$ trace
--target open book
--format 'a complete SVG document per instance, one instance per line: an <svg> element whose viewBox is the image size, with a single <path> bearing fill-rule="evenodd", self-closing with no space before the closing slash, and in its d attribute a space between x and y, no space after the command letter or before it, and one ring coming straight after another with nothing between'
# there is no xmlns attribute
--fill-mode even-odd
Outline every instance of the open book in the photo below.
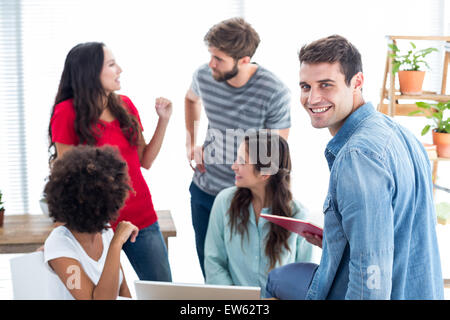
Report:
<svg viewBox="0 0 450 320"><path fill-rule="evenodd" d="M290 231L299 234L302 232L306 232L323 237L323 229L309 222L290 217L280 216L269 214L265 214L261 213L260 216L270 221L271 222L281 226Z"/></svg>

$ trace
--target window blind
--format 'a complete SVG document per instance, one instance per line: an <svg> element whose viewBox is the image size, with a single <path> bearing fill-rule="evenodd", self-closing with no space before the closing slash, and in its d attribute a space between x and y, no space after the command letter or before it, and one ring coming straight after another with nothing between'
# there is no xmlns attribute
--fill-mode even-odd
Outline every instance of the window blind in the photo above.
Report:
<svg viewBox="0 0 450 320"><path fill-rule="evenodd" d="M0 190L2 191L4 204L7 214L22 213L28 213L27 151L26 146L25 114L23 83L23 65L21 5L21 1L0 1L0 118Z"/></svg>

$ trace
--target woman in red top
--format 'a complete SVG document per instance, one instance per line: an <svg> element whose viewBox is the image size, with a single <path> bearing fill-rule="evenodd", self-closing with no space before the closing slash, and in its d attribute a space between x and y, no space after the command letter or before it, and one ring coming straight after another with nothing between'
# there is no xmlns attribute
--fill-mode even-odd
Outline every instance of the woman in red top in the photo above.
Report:
<svg viewBox="0 0 450 320"><path fill-rule="evenodd" d="M113 93L121 88L119 78L122 70L116 62L111 50L102 43L90 42L79 44L71 49L66 58L49 125L50 155L50 162L56 159L73 146L83 144L98 146L109 145L117 147L121 155L127 163L132 189L124 206L120 211L118 220L110 222L114 230L120 221L128 221L137 226L140 231L135 243L126 242L123 249L140 280L171 281L171 274L166 247L160 230L149 189L141 172L141 166L149 170L159 152L172 111L172 103L164 98L157 98L155 107L159 120L150 143L146 143L142 134L143 128L136 108L128 97Z"/></svg>

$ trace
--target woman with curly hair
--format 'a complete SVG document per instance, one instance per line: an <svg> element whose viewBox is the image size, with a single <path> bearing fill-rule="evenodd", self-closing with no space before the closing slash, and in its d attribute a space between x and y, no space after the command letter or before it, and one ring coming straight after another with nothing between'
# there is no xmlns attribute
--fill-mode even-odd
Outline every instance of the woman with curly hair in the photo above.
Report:
<svg viewBox="0 0 450 320"><path fill-rule="evenodd" d="M205 246L205 263L206 283L226 285L255 286L261 287L261 296L264 297L268 272L278 266L297 261L307 262L311 260L312 252L312 245L306 242L304 238L264 219L260 219L260 213L268 213L276 215L305 219L307 211L298 201L293 200L290 188L290 180L291 162L288 145L285 139L268 131L256 132L245 137L238 150L237 158L232 168L235 173L235 186L225 189L219 193L214 202L212 209L207 232Z"/></svg>
<svg viewBox="0 0 450 320"><path fill-rule="evenodd" d="M124 204L130 189L126 163L120 157L117 151L110 147L97 148L86 146L78 146L70 149L54 164L44 191L48 204L50 217L54 220L64 224L54 229L45 242L44 249L44 260L58 276L62 282L55 284L59 294L63 299L116 299L117 295L132 298L126 282L120 262L120 254L123 244L128 241L135 242L139 229L128 221L122 221L118 224L114 234L108 222L117 219L118 213Z"/></svg>
<svg viewBox="0 0 450 320"><path fill-rule="evenodd" d="M158 98L155 105L158 121L152 138L148 144L144 141L143 130L138 111L129 98L114 92L120 89L120 75L122 71L109 48L99 41L77 44L67 55L51 116L49 127L50 153L50 164L74 146L81 144L96 146L109 145L116 147L125 161L127 162L132 189L124 206L121 210L117 220L111 221L112 228L115 230L119 222L125 220L132 222L140 231L135 243L125 242L123 249L140 280L172 281L167 251L159 226L150 191L141 171L141 167L149 169L159 152L172 111L172 103L164 98Z"/></svg>

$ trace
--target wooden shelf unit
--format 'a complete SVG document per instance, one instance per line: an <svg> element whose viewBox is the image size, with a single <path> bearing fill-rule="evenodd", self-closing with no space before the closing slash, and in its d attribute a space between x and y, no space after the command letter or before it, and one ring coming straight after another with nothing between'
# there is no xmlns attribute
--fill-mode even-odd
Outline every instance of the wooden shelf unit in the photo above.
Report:
<svg viewBox="0 0 450 320"><path fill-rule="evenodd" d="M415 102L424 100L438 102L445 102L450 101L450 95L446 94L447 85L448 67L450 60L450 36L387 36L388 41L397 44L396 40L401 40L418 41L422 40L445 41L445 50L442 77L441 88L440 92L423 91L421 95L404 95L400 93L400 90L395 88L395 84L397 73L392 75L393 59L390 55L392 51L388 49L381 93L381 98L378 107L379 111L392 117L397 116L408 116L410 112L417 110L418 108ZM428 155L433 164L432 179L433 177L433 185L436 181L437 177L438 163L441 161L449 161L450 159L436 157ZM403 102L410 100L408 104ZM389 74L389 84L387 80ZM402 104L398 101L402 99ZM415 115L419 117L424 115Z"/></svg>
<svg viewBox="0 0 450 320"><path fill-rule="evenodd" d="M387 36L388 41L396 44L398 40L411 40L409 41L426 40L442 41L446 42L443 68L442 75L441 92L435 92L425 91L419 95L402 95L399 90L395 88L396 74L392 75L393 59L390 55L392 52L389 48L387 55L380 102L378 106L378 110L390 116L407 116L412 111L417 110L417 106L415 105L415 101L429 100L439 102L445 102L450 100L450 95L446 95L446 86L448 71L448 65L450 62L450 36ZM413 100L413 103L399 103L399 100ZM387 80L389 74L389 84ZM387 84L390 87L386 88Z"/></svg>

